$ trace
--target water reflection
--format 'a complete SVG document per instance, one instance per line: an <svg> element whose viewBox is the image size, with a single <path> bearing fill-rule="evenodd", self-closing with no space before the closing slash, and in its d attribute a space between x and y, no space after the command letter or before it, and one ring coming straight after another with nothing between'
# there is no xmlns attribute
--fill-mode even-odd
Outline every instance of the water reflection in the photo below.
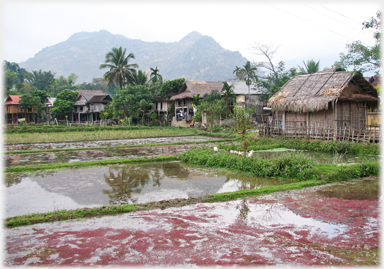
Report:
<svg viewBox="0 0 384 269"><path fill-rule="evenodd" d="M4 182L6 189L6 215L11 216L37 212L43 212L61 209L70 209L118 204L143 203L170 199L196 197L223 192L227 192L250 188L258 188L262 186L269 186L285 183L272 179L260 178L249 175L196 166L192 167L178 162L165 162L163 163L153 163L137 165L119 165L91 168L73 169L35 173L7 173Z"/></svg>
<svg viewBox="0 0 384 269"><path fill-rule="evenodd" d="M153 187L161 187L160 179L164 178L164 173L162 169L156 168L145 167L135 166L128 166L124 167L116 168L110 167L108 173L104 174L105 181L112 189L103 189L102 192L108 195L110 204L122 204L133 203L137 201L137 198L132 200L132 193L140 193L144 186L150 182L152 182Z"/></svg>

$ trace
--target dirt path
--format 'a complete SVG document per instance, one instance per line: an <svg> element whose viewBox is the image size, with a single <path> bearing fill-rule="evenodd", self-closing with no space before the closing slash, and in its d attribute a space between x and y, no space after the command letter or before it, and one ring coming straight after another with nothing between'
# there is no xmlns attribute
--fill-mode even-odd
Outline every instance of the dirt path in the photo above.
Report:
<svg viewBox="0 0 384 269"><path fill-rule="evenodd" d="M369 196L363 200L347 200L325 195L325 186L302 190L283 192L257 198L252 198L222 203L199 204L182 207L138 212L128 214L83 220L33 225L5 230L5 266L39 265L43 266L62 265L72 265L77 266L88 265L163 266L256 265L301 266L324 265L330 266L375 265L379 264L379 209L377 196L373 198Z"/></svg>

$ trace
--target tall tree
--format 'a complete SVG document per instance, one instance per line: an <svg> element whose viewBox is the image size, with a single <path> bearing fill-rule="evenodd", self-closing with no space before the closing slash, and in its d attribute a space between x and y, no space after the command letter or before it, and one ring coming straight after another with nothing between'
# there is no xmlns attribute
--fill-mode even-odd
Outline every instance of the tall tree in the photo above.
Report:
<svg viewBox="0 0 384 269"><path fill-rule="evenodd" d="M167 81L163 83L160 89L159 95L163 97L169 97L174 94L177 94L179 90L183 85L185 80L184 78L179 78L173 80Z"/></svg>
<svg viewBox="0 0 384 269"><path fill-rule="evenodd" d="M45 109L48 95L45 91L44 91L36 89L32 90L30 94L25 94L21 95L20 100L20 105L22 109L34 109L37 114L41 116Z"/></svg>
<svg viewBox="0 0 384 269"><path fill-rule="evenodd" d="M132 83L136 74L136 68L138 68L138 64L130 64L129 60L135 58L134 53L129 53L126 57L126 49L123 50L122 47L116 48L115 46L111 51L107 53L105 59L105 63L100 65L99 69L108 68L110 69L104 74L104 78L108 83L109 87L112 83L120 85L120 92L125 85Z"/></svg>
<svg viewBox="0 0 384 269"><path fill-rule="evenodd" d="M54 74L51 73L51 71L42 71L41 69L38 71L32 71L32 73L27 73L26 76L27 81L37 88L38 89L47 92L49 92L49 88L51 87L54 82Z"/></svg>
<svg viewBox="0 0 384 269"><path fill-rule="evenodd" d="M73 106L77 99L79 94L78 92L70 89L66 89L58 93L58 94L56 99L51 110L51 114L54 115L60 115L72 113L73 109Z"/></svg>
<svg viewBox="0 0 384 269"><path fill-rule="evenodd" d="M247 86L248 86L248 97L250 101L250 88L252 84L254 81L258 81L258 78L256 74L257 68L258 67L252 67L250 61L246 61L248 62L241 68L237 66L233 72L234 73L235 73L237 78L245 81Z"/></svg>
<svg viewBox="0 0 384 269"><path fill-rule="evenodd" d="M375 46L368 46L364 45L361 41L356 41L350 44L347 44L348 54L340 53L340 59L334 63L333 67L342 67L346 69L352 66L354 70L359 71L362 73L373 71L380 75L381 61L381 55L380 51L381 47L381 27L382 13L379 11L376 12L376 18L372 17L370 21L362 23L364 29L369 29L371 28L377 30L374 32Z"/></svg>
<svg viewBox="0 0 384 269"><path fill-rule="evenodd" d="M159 72L157 65L156 68L150 68L151 71L150 76L150 81L153 83L159 82L162 83L163 79L161 75L160 76Z"/></svg>
<svg viewBox="0 0 384 269"><path fill-rule="evenodd" d="M304 74L312 74L317 72L321 69L319 68L320 60L317 62L316 62L313 59L309 60L308 60L306 64L303 60L304 67L300 67L299 65L300 72Z"/></svg>
<svg viewBox="0 0 384 269"><path fill-rule="evenodd" d="M261 55L267 59L266 63L265 61L256 63L256 66L262 70L265 69L266 71L266 76L262 76L260 81L257 85L258 90L263 90L264 94L259 95L259 99L262 101L269 99L272 95L279 91L284 84L289 80L291 76L299 75L294 68L287 71L285 69L285 63L282 61L277 62L277 64L273 62L274 55L277 51L278 47L271 45L256 43L252 48L256 50L255 55Z"/></svg>
<svg viewBox="0 0 384 269"><path fill-rule="evenodd" d="M114 96L113 101L109 105L113 111L114 117L121 119L127 117L137 118L144 117L145 113L148 113L153 106L152 99L154 97L152 93L148 87L140 85L133 87L129 86L121 91L121 92Z"/></svg>
<svg viewBox="0 0 384 269"><path fill-rule="evenodd" d="M236 98L236 96L233 90L234 85L230 85L225 81L223 82L224 86L222 90L223 98L225 101L226 106L232 106L234 102L235 104Z"/></svg>
<svg viewBox="0 0 384 269"><path fill-rule="evenodd" d="M139 69L137 73L134 77L132 81L132 83L134 86L141 85L147 85L149 81L148 80L148 76L145 71L140 70Z"/></svg>

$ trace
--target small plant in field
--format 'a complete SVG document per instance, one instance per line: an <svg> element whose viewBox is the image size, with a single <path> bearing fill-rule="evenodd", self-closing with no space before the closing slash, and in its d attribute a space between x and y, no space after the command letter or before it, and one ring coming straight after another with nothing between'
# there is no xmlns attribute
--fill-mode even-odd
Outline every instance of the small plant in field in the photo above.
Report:
<svg viewBox="0 0 384 269"><path fill-rule="evenodd" d="M235 106L234 110L234 114L235 124L236 122L235 130L240 133L241 137L241 142L243 151L245 157L250 142L246 135L246 131L249 127L248 117L244 108L242 108Z"/></svg>

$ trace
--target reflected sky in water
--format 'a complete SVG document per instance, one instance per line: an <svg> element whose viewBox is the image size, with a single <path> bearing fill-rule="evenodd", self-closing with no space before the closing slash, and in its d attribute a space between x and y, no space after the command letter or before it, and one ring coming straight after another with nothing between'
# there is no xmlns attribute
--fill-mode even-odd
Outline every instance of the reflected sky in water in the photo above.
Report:
<svg viewBox="0 0 384 269"><path fill-rule="evenodd" d="M243 189L254 189L263 186L283 184L275 179L262 178L231 172L226 172L204 167L194 166L187 166L179 162L168 162L166 163L153 163L137 165L108 166L93 168L76 169L23 174L7 173L4 186L6 197L6 217L65 209L72 209L117 204L143 203L170 199L196 197L217 193L235 191Z"/></svg>

